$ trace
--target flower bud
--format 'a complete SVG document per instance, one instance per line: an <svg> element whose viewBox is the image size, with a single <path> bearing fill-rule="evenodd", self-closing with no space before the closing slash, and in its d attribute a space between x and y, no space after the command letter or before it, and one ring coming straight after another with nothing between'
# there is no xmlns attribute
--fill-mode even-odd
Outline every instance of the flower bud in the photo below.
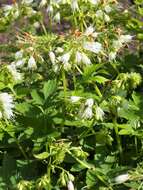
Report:
<svg viewBox="0 0 143 190"><path fill-rule="evenodd" d="M55 64L55 60L56 60L55 54L51 51L50 53L49 51L49 56L52 63Z"/></svg>
<svg viewBox="0 0 143 190"><path fill-rule="evenodd" d="M127 174L124 174L120 175L115 178L115 182L118 184L124 183L125 182L129 179L129 175Z"/></svg>
<svg viewBox="0 0 143 190"><path fill-rule="evenodd" d="M59 12L57 13L56 14L53 19L58 23L60 23L60 13Z"/></svg>
<svg viewBox="0 0 143 190"><path fill-rule="evenodd" d="M28 68L31 69L36 69L37 67L36 62L33 56L31 56L28 61Z"/></svg>
<svg viewBox="0 0 143 190"><path fill-rule="evenodd" d="M67 185L68 190L74 190L74 186L72 181L69 181Z"/></svg>

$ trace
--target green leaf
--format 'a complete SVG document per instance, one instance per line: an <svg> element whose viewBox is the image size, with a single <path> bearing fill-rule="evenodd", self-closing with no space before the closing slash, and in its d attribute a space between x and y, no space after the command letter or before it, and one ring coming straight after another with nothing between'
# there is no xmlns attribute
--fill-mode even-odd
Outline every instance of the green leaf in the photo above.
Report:
<svg viewBox="0 0 143 190"><path fill-rule="evenodd" d="M33 99L34 102L39 105L43 105L44 101L40 96L37 91L38 90L32 90L31 95Z"/></svg>
<svg viewBox="0 0 143 190"><path fill-rule="evenodd" d="M72 172L79 172L84 169L86 168L82 165L78 163L77 163L73 165L71 169Z"/></svg>
<svg viewBox="0 0 143 190"><path fill-rule="evenodd" d="M123 129L119 131L119 135L132 135L134 131L131 129Z"/></svg>
<svg viewBox="0 0 143 190"><path fill-rule="evenodd" d="M51 95L53 94L53 93L56 89L57 84L56 80L49 80L49 81L44 83L44 86L42 90L43 94L44 94L45 100Z"/></svg>
<svg viewBox="0 0 143 190"><path fill-rule="evenodd" d="M41 160L44 159L48 158L49 154L48 152L44 152L39 154L34 154L34 157Z"/></svg>
<svg viewBox="0 0 143 190"><path fill-rule="evenodd" d="M34 106L27 102L23 102L23 103L16 104L16 110L25 116L29 117L36 118L36 117L40 112L41 114L41 110L37 107L34 107Z"/></svg>
<svg viewBox="0 0 143 190"><path fill-rule="evenodd" d="M106 77L100 76L97 76L89 78L93 81L98 82L100 84L106 83L105 82L109 79L104 78Z"/></svg>

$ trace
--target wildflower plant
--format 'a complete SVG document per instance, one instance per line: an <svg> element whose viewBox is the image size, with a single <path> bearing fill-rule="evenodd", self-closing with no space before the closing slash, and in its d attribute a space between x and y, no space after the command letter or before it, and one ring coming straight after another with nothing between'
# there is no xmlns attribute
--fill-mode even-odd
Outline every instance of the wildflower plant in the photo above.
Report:
<svg viewBox="0 0 143 190"><path fill-rule="evenodd" d="M9 48L5 48L7 44L2 44L0 47L4 54L1 59L0 70L0 143L2 144L1 153L0 178L1 182L0 187L4 189L11 187L18 190L31 189L42 189L55 190L67 188L69 190L90 189L110 189L110 190L129 187L133 187L131 181L134 177L134 171L139 170L133 168L142 157L142 94L141 92L142 76L138 66L132 66L130 61L136 56L135 53L131 56L130 51L132 50L131 45L136 43L136 34L129 30L129 22L130 14L123 10L123 4L115 0L42 0L38 1L32 0L24 0L20 1L15 1L10 5L3 5L0 11L0 31L11 34L11 29L13 34L10 38Z"/></svg>

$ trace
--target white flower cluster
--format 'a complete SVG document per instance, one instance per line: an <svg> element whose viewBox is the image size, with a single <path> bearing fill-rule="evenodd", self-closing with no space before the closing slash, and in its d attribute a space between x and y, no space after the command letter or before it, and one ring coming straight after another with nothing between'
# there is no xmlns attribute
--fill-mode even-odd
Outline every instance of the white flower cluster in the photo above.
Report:
<svg viewBox="0 0 143 190"><path fill-rule="evenodd" d="M4 5L3 8L4 13L5 17L6 17L10 15L15 19L17 19L19 17L20 13L19 8L17 3L10 5Z"/></svg>
<svg viewBox="0 0 143 190"><path fill-rule="evenodd" d="M104 8L104 10L101 9L97 10L95 16L96 14L96 18L103 20L106 22L110 22L110 18L108 14L112 11L112 7L111 9L110 5L106 5Z"/></svg>
<svg viewBox="0 0 143 190"><path fill-rule="evenodd" d="M21 51L17 51L15 54L15 57L16 61L11 64L15 65L15 68L19 68L23 67L26 62L26 58L23 58L23 50L19 50ZM37 69L37 66L35 58L34 59L33 55L30 55L29 59L28 57L28 61L27 65L28 69L33 70ZM33 50L33 48L30 49Z"/></svg>
<svg viewBox="0 0 143 190"><path fill-rule="evenodd" d="M131 41L133 37L134 36L128 35L120 35L118 39L113 41L113 48L116 50L114 51L118 51L121 47L123 47L124 44L131 42Z"/></svg>
<svg viewBox="0 0 143 190"><path fill-rule="evenodd" d="M7 68L12 77L12 78L14 82L18 82L22 80L22 76L21 73L18 72L15 65L13 64L9 65L8 64Z"/></svg>
<svg viewBox="0 0 143 190"><path fill-rule="evenodd" d="M85 105L85 109L83 113L82 114L82 118L87 119L91 119L93 116L93 110L94 100L91 98L90 98L86 100ZM96 106L96 119L102 121L103 121L105 113L104 112L99 106ZM71 95L70 100L72 103L76 103L80 101L82 98L83 97L77 96L72 96Z"/></svg>
<svg viewBox="0 0 143 190"><path fill-rule="evenodd" d="M79 10L79 8L78 1L76 0L72 0L71 3L71 8L73 11L74 12Z"/></svg>
<svg viewBox="0 0 143 190"><path fill-rule="evenodd" d="M26 60L27 59L23 58L23 50L19 50L21 51L17 51L15 54L15 57L16 61L11 63L10 65L7 65L7 69L10 74L11 74L13 81L17 83L18 82L22 80L22 75L17 69L17 68L21 68L25 64ZM29 60L28 61L28 68L31 70L33 70L37 68L37 65L35 60L33 56L30 56Z"/></svg>
<svg viewBox="0 0 143 190"><path fill-rule="evenodd" d="M7 93L0 93L0 119L4 118L5 119L11 119L13 116L13 111L14 105L12 96Z"/></svg>
<svg viewBox="0 0 143 190"><path fill-rule="evenodd" d="M63 48L59 47L57 47L55 51L56 52L50 51L49 53L49 57L53 67L54 72L55 72L59 71L59 67L60 68L58 64L60 60L61 63L61 61L63 62L63 66L65 70L68 70L68 67L70 67L69 61L68 63L70 57L70 53L65 53L65 54L61 56L61 52L62 53L64 52ZM59 55L60 56L56 56L55 53Z"/></svg>
<svg viewBox="0 0 143 190"><path fill-rule="evenodd" d="M31 55L28 61L28 67L30 70L34 70L37 69L37 65L34 57Z"/></svg>
<svg viewBox="0 0 143 190"><path fill-rule="evenodd" d="M77 43L77 47L72 48L69 50L63 51L65 50L60 47L59 47L54 51L56 52L52 51L49 52L49 56L50 60L53 65L55 71L58 71L58 68L61 66L67 71L71 69L73 64L75 64L79 65L83 63L85 65L89 65L92 63L90 59L87 54L89 52L97 54L101 53L103 49L102 44L98 42L88 41L87 40L87 39L89 36L95 38L99 35L98 34L92 26L89 26L85 31L82 36L83 37L79 38L81 45L80 49L78 48L79 44L78 40ZM75 44L75 41L74 42ZM62 65L61 64L62 62Z"/></svg>
<svg viewBox="0 0 143 190"><path fill-rule="evenodd" d="M94 100L91 98L90 98L86 100L85 105L86 107L83 113L82 118L87 119L91 119L93 117L93 113L92 108L94 104Z"/></svg>
<svg viewBox="0 0 143 190"><path fill-rule="evenodd" d="M86 28L84 35L87 36L93 36L91 37L95 38L99 35L97 34L99 33L95 32L95 28L92 26L90 26Z"/></svg>
<svg viewBox="0 0 143 190"><path fill-rule="evenodd" d="M98 106L96 108L96 119L99 120L103 121L104 115L105 115L103 110Z"/></svg>
<svg viewBox="0 0 143 190"><path fill-rule="evenodd" d="M125 45L123 44L126 44L130 42L131 42L131 41L133 37L134 36L128 35L120 35L117 40L113 40L112 45L113 49L115 50L110 52L108 58L109 56L109 61L115 60L116 58L117 53L120 49L121 48Z"/></svg>
<svg viewBox="0 0 143 190"><path fill-rule="evenodd" d="M97 53L101 52L102 48L102 45L98 42L85 42L83 46L84 48L85 49L94 53L99 54Z"/></svg>
<svg viewBox="0 0 143 190"><path fill-rule="evenodd" d="M78 64L82 62L82 63L86 65L90 65L91 64L91 60L89 58L86 54L82 52L82 53L78 51L77 50L75 57L76 64L77 62Z"/></svg>
<svg viewBox="0 0 143 190"><path fill-rule="evenodd" d="M16 63L15 61L16 68L17 67L22 67L25 63L26 60L23 58L23 50L19 50L21 51L17 51L15 54Z"/></svg>

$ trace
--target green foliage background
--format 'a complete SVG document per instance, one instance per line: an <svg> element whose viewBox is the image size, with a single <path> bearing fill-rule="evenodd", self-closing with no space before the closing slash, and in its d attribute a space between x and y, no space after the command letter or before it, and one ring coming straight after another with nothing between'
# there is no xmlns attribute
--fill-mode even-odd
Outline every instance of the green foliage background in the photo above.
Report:
<svg viewBox="0 0 143 190"><path fill-rule="evenodd" d="M0 45L0 53L1 57L0 70L0 92L7 92L12 95L15 103L14 114L14 118L10 120L3 118L0 121L0 190L10 189L27 190L53 190L68 189L68 182L72 181L76 190L84 189L91 190L124 190L128 189L137 190L143 190L143 159L143 143L143 90L142 86L143 60L143 50L142 46L143 36L143 0L135 0L135 5L129 5L125 11L124 4L110 0L100 1L98 5L93 5L90 1L82 0L78 0L79 10L73 11L71 8L72 1L68 0L57 3L54 1L46 1L40 4L41 1L35 1L31 2L27 0L13 3L12 8L8 9L1 7L0 12L0 31L2 35L6 35L8 41ZM14 62L14 64L22 60L25 66L18 67L18 71L22 74L22 80L16 82L6 66ZM87 41L97 41L101 43L103 48L102 52L98 54L85 50L81 45ZM75 55L77 51L83 52L91 59L92 64L88 65L82 63L77 64L75 60ZM130 35L134 38L128 43L124 43L121 47L113 48L113 41L117 40L121 35ZM93 113L91 118L84 118L82 114L86 108L86 99L94 99L94 104L92 108ZM67 52L71 53L69 63L71 68L66 68L58 58ZM97 38L94 39L92 35L84 35L85 29L92 25L98 34ZM121 183L117 183L116 176L128 173L129 179ZM35 59L36 66L31 69L29 69L27 64L31 56ZM106 12L104 9L106 5L112 6L112 11L107 14L110 18L109 22L106 20ZM51 51L55 54L56 64L54 65L49 55ZM103 18L99 17L94 13L101 9L104 13ZM77 95L81 99L73 103L70 98ZM53 11L47 14L46 10L49 5L53 5ZM109 58L110 52L116 52L116 59ZM55 16L57 12L61 14L61 20L55 20ZM18 58L15 56L17 51L22 51L22 57ZM100 108L104 114L97 113L97 108ZM59 47L63 49L63 53L57 50Z"/></svg>

